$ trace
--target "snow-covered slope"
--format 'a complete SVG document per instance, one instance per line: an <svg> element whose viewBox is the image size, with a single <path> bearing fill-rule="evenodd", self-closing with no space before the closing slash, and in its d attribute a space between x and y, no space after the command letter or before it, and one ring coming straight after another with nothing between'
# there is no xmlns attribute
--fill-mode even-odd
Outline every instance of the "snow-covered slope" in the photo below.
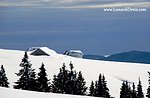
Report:
<svg viewBox="0 0 150 98"><path fill-rule="evenodd" d="M150 65L146 64L127 63L115 62L104 61L90 60L78 58L70 57L65 55L57 54L55 58L54 54L53 56L35 56L29 55L29 58L32 64L32 67L36 69L37 73L39 70L38 68L41 66L42 62L44 63L47 70L48 77L51 79L53 78L53 75L58 73L59 72L59 68L62 67L62 64L65 63L69 69L69 64L71 60L74 65L76 71L82 71L84 77L87 83L88 88L92 80L94 80L94 81L98 79L99 73L101 73L105 75L108 85L109 90L110 88L110 93L111 95L117 97L115 98L119 98L120 89L122 82L122 80L126 80L130 82L135 82L136 86L138 81L138 76L141 79L144 93L146 93L146 92L148 85L148 76L147 71L150 71ZM19 64L24 55L24 51L10 50L8 50L0 49L0 65L2 65L3 64L6 71L7 76L9 80L11 88L14 84L15 81L17 81L18 77L14 74L20 70Z"/></svg>
<svg viewBox="0 0 150 98"><path fill-rule="evenodd" d="M92 98L88 96L84 96L70 95L61 94L47 93L38 92L28 91L22 90L12 89L4 88L0 87L0 92L1 98Z"/></svg>

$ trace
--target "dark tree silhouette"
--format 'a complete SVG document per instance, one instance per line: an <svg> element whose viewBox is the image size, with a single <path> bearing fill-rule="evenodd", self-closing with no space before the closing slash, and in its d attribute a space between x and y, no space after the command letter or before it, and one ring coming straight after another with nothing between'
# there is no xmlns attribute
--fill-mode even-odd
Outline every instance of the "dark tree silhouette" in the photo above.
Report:
<svg viewBox="0 0 150 98"><path fill-rule="evenodd" d="M9 87L9 83L6 75L5 70L3 66L4 65L1 65L0 76L0 86L3 87Z"/></svg>
<svg viewBox="0 0 150 98"><path fill-rule="evenodd" d="M143 90L142 89L142 85L139 77L139 84L137 86L137 98L144 98Z"/></svg>
<svg viewBox="0 0 150 98"><path fill-rule="evenodd" d="M94 94L95 97L99 97L98 94L99 90L98 92L98 81L95 81L95 85Z"/></svg>
<svg viewBox="0 0 150 98"><path fill-rule="evenodd" d="M98 81L98 83L97 87L98 85L97 90L98 88L97 92L98 90L97 94L98 92L98 97L103 97L103 86L102 79L102 75L100 73Z"/></svg>
<svg viewBox="0 0 150 98"><path fill-rule="evenodd" d="M131 98L131 89L127 81L125 82L123 82L122 85L120 93L120 98Z"/></svg>
<svg viewBox="0 0 150 98"><path fill-rule="evenodd" d="M53 93L62 93L60 88L61 86L61 85L56 75L55 76L54 74L53 79L51 86L52 87L51 90Z"/></svg>
<svg viewBox="0 0 150 98"><path fill-rule="evenodd" d="M76 79L77 74L75 70L74 69L73 71L74 67L72 63L71 61L69 65L70 67L70 71L66 71L68 72L68 77L67 84L66 93L69 94L77 94L77 87L76 82L77 84L77 77Z"/></svg>
<svg viewBox="0 0 150 98"><path fill-rule="evenodd" d="M49 79L47 77L46 68L45 70L44 65L43 62L40 68L39 67L40 72L38 73L37 84L37 90L41 92L50 92L50 85L49 87L50 84Z"/></svg>
<svg viewBox="0 0 150 98"><path fill-rule="evenodd" d="M94 82L92 81L90 86L89 89L89 96L94 96L95 89L94 84Z"/></svg>
<svg viewBox="0 0 150 98"><path fill-rule="evenodd" d="M133 82L132 89L132 93L131 91L132 98L137 98L137 91L135 89L135 84Z"/></svg>
<svg viewBox="0 0 150 98"><path fill-rule="evenodd" d="M95 86L94 93L93 95L97 97L105 97L110 98L109 89L107 87L107 83L105 79L105 78L104 74L103 77L100 73L98 81L95 82Z"/></svg>
<svg viewBox="0 0 150 98"><path fill-rule="evenodd" d="M149 85L149 86L147 90L147 94L146 97L150 98L150 72L148 72L149 76L149 81L148 79Z"/></svg>
<svg viewBox="0 0 150 98"><path fill-rule="evenodd" d="M82 74L80 70L77 78L77 81L75 85L77 86L77 95L85 95L86 94L87 86L86 88L86 83L84 77L83 78Z"/></svg>
<svg viewBox="0 0 150 98"><path fill-rule="evenodd" d="M103 97L111 98L110 97L109 90L107 86L107 82L105 80L105 76L103 74L102 81L103 89L102 93Z"/></svg>
<svg viewBox="0 0 150 98"><path fill-rule="evenodd" d="M57 93L66 93L67 92L67 88L68 74L68 70L66 70L66 67L64 62L62 68L60 68L60 73L59 71L58 75L54 75L54 77L52 83L52 92Z"/></svg>
<svg viewBox="0 0 150 98"><path fill-rule="evenodd" d="M61 69L60 67L60 73L59 71L58 75L54 75L51 87L52 87L52 92L57 93L69 94L80 95L85 95L86 93L86 91L87 87L85 85L86 83L83 77L81 72L80 72L77 74L75 70L73 70L74 68L72 62L70 62L70 70L66 70L65 62L62 67Z"/></svg>
<svg viewBox="0 0 150 98"><path fill-rule="evenodd" d="M20 77L18 81L17 79L16 85L14 85L14 88L17 89L29 90L34 91L36 90L36 78L35 80L36 76L35 77L36 73L33 71L36 70L31 68L32 64L29 62L27 52L25 52L25 54L23 58L21 64L20 62L20 67L23 69L20 69L19 73L16 73L16 75Z"/></svg>

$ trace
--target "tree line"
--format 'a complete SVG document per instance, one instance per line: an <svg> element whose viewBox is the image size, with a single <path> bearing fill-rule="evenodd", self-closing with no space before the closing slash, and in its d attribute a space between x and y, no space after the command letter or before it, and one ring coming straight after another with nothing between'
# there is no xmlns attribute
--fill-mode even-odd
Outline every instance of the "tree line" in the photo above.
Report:
<svg viewBox="0 0 150 98"><path fill-rule="evenodd" d="M21 68L18 73L15 73L19 78L15 83L13 86L14 89L18 89L34 91L45 92L49 92L65 94L82 95L92 96L97 97L102 97L111 98L111 96L109 92L109 88L107 86L107 82L105 78L105 76L100 73L98 78L99 79L94 82L95 81L91 81L91 84L89 88L86 86L86 82L83 76L81 71L77 72L74 69L73 63L71 61L69 65L70 70L66 69L66 66L64 62L62 66L59 70L59 72L58 74L53 76L52 82L50 84L50 79L48 79L48 75L47 75L44 63L43 62L40 68L39 67L39 71L36 75L35 69L33 69L28 57L27 52L25 52L24 56L19 66L21 67ZM143 89L142 91L142 86L140 78L139 77L139 82L137 86L137 90L134 88L136 88L134 82L130 88L130 83L127 82L129 81L123 81L122 85L120 89L120 98L144 98ZM9 87L9 83L3 65L1 65L0 74L0 86L3 87ZM148 72L149 76L149 88L148 86L146 97L150 98L150 72ZM89 92L86 91L89 89Z"/></svg>

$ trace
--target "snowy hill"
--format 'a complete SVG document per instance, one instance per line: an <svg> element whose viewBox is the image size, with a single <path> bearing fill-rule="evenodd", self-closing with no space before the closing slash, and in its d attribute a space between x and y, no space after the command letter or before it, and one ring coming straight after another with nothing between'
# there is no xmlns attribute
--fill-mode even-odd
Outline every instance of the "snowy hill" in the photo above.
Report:
<svg viewBox="0 0 150 98"><path fill-rule="evenodd" d="M144 93L146 93L146 92L148 85L148 75L147 71L150 71L150 65L146 64L126 63L105 61L91 60L84 59L71 57L65 55L57 54L56 52L56 57L54 53L53 56L37 56L29 55L29 60L31 61L32 65L32 67L36 69L37 72L39 72L39 67L41 66L42 62L45 64L45 68L47 69L47 73L49 78L52 79L54 74L56 74L59 72L59 68L63 66L61 65L64 63L68 66L71 60L75 68L75 70L80 71L82 71L84 77L87 83L88 88L92 80L97 80L100 73L104 74L106 78L108 85L109 90L110 88L110 93L111 95L117 97L115 98L119 98L120 90L122 82L126 80L132 83L133 81L137 86L138 78L139 76L141 79ZM6 69L6 74L8 78L10 83L10 87L12 88L12 85L13 87L15 81L17 81L18 77L14 74L19 71L20 68L19 65L24 54L24 51L0 49L0 65L4 65L5 71ZM10 98L8 97L3 97L6 98ZM14 89L12 92L15 91Z"/></svg>
<svg viewBox="0 0 150 98"><path fill-rule="evenodd" d="M13 97L14 98L92 98L88 96L84 96L70 95L61 94L47 93L35 92L31 91L33 92L29 91L21 90L12 89L4 88L0 87L1 98L9 98Z"/></svg>

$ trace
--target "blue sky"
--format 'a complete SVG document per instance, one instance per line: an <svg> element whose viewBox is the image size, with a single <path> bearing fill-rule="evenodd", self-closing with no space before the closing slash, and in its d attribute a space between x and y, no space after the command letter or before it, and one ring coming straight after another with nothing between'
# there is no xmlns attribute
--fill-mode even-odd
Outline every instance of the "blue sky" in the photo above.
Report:
<svg viewBox="0 0 150 98"><path fill-rule="evenodd" d="M31 0L1 0L0 3L0 48L17 49L25 50L30 47L35 46L46 46L55 50L60 53L66 50L71 49L79 49L86 54L101 54L99 55L109 54L127 51L134 50L150 51L150 7L150 2L147 0L124 0L120 1L108 0ZM104 12L103 9L106 8L113 8L111 7L125 8L124 7L145 8L148 10L145 12Z"/></svg>

